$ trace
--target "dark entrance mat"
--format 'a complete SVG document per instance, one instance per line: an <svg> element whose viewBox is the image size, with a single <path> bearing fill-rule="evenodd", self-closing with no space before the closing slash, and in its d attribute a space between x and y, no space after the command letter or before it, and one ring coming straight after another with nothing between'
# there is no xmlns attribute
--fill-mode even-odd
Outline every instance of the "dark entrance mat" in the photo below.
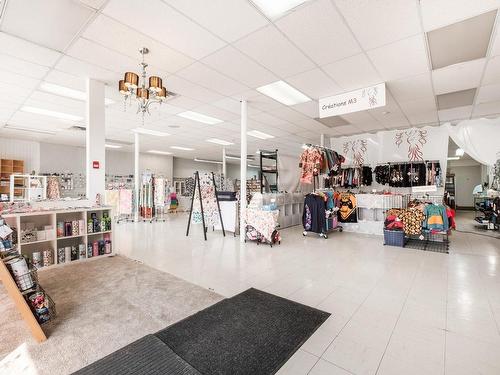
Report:
<svg viewBox="0 0 500 375"><path fill-rule="evenodd" d="M174 352L203 374L235 375L240 374L259 375L274 374L331 314L283 298L254 289L250 289L234 297L222 301L187 318L157 333L156 336L169 346Z"/></svg>
<svg viewBox="0 0 500 375"><path fill-rule="evenodd" d="M122 348L99 360L74 373L77 375L162 375L166 374L171 375L201 375L198 371L193 368L177 355L166 345L154 335L148 335Z"/></svg>

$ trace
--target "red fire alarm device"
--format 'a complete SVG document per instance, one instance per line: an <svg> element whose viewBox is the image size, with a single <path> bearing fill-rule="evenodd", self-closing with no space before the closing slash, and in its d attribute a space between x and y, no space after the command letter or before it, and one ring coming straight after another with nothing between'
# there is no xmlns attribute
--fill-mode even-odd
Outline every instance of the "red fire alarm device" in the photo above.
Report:
<svg viewBox="0 0 500 375"><path fill-rule="evenodd" d="M93 168L95 169L99 169L100 165L99 161L93 161Z"/></svg>

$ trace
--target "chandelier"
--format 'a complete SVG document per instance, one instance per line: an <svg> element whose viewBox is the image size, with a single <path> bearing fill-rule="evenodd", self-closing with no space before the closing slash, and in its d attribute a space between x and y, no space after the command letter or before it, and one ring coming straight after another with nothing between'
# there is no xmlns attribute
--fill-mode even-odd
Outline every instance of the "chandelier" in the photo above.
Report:
<svg viewBox="0 0 500 375"><path fill-rule="evenodd" d="M149 107L154 103L158 103L160 104L172 95L162 84L162 78L155 76L150 76L148 80L146 70L148 65L145 61L145 55L149 53L149 49L145 47L138 50L142 56L142 61L140 65L142 69L141 76L132 72L125 72L124 79L119 81L119 92L124 96L125 104L129 98L134 98L138 101L137 113L141 113L144 121L144 116L146 113L150 114Z"/></svg>

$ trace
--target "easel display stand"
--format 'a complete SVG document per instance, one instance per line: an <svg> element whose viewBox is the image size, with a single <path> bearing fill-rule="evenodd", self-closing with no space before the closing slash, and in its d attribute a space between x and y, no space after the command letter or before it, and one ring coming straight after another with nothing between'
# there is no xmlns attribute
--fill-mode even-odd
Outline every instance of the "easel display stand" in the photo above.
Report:
<svg viewBox="0 0 500 375"><path fill-rule="evenodd" d="M190 208L190 212L188 220L188 224L186 234L188 237L190 228L196 192L198 192L198 198L200 201L201 218L203 226L204 239L207 240L207 227L205 219L205 212L203 204L203 198L201 188L199 173L197 170L194 175L195 183L192 195ZM217 195L217 187L216 187L214 174L212 171L212 181L214 192L215 197L213 198L216 200L219 218L222 229L223 235L225 238L225 232L219 201Z"/></svg>

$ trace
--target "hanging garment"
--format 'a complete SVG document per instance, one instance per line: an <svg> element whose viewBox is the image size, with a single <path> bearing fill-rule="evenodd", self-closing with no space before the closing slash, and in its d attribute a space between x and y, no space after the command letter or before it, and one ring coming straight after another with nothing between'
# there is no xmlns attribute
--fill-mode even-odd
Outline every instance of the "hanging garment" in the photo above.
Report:
<svg viewBox="0 0 500 375"><path fill-rule="evenodd" d="M311 231L315 233L321 233L325 231L325 223L326 217L325 202L324 198L315 194L307 194L304 201L303 220L303 226L306 231Z"/></svg>
<svg viewBox="0 0 500 375"><path fill-rule="evenodd" d="M372 168L370 167L365 167L362 167L362 179L361 184L364 186L371 186L372 184Z"/></svg>
<svg viewBox="0 0 500 375"><path fill-rule="evenodd" d="M445 207L443 205L429 204L424 208L424 213L426 217L425 224L425 228L434 230L447 231L449 227L448 219Z"/></svg>
<svg viewBox="0 0 500 375"><path fill-rule="evenodd" d="M120 189L119 192L119 214L124 215L131 215L132 213L132 190L128 189Z"/></svg>
<svg viewBox="0 0 500 375"><path fill-rule="evenodd" d="M402 209L398 216L398 217L403 223L403 229L406 235L419 235L422 230L422 223L425 218L424 213L420 209L416 208Z"/></svg>
<svg viewBox="0 0 500 375"><path fill-rule="evenodd" d="M357 201L355 195L346 191L345 193L340 193L339 200L339 222L357 222Z"/></svg>
<svg viewBox="0 0 500 375"><path fill-rule="evenodd" d="M47 180L47 199L52 199L57 200L55 199L60 199L60 182L58 177L56 176L49 176Z"/></svg>
<svg viewBox="0 0 500 375"><path fill-rule="evenodd" d="M300 158L301 174L300 179L301 183L312 184L313 176L317 175L321 167L323 158L322 152L318 148L310 147L303 151Z"/></svg>
<svg viewBox="0 0 500 375"><path fill-rule="evenodd" d="M165 206L166 196L166 180L163 178L158 178L158 177L154 179L154 205L157 207L163 207Z"/></svg>

